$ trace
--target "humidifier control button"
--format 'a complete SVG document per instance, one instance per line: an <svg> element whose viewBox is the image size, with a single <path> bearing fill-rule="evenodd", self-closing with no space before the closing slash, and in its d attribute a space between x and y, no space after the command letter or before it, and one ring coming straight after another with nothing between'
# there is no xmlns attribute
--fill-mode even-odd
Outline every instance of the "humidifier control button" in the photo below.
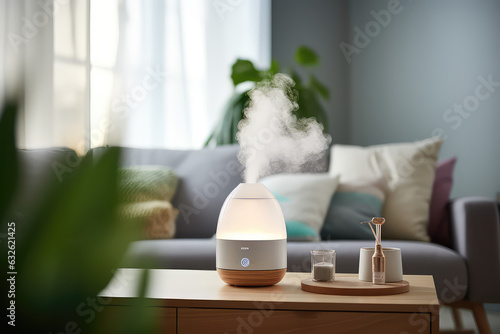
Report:
<svg viewBox="0 0 500 334"><path fill-rule="evenodd" d="M241 263L242 266L244 267L248 267L250 263L250 260L247 258L242 258Z"/></svg>

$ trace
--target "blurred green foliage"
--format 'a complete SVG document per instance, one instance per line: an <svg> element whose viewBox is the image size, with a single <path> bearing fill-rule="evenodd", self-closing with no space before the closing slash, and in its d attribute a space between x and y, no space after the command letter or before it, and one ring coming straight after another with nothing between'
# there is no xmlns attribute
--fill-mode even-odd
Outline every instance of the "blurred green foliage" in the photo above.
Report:
<svg viewBox="0 0 500 334"><path fill-rule="evenodd" d="M295 58L296 62L302 65L307 66L315 66L319 64L319 58L315 52L311 49L307 47L303 46L300 46L297 50L295 54Z"/></svg>
<svg viewBox="0 0 500 334"><path fill-rule="evenodd" d="M304 82L296 71L292 69L287 71L291 76L295 82L294 88L299 96L297 101L299 108L292 113L299 119L310 118L314 118L324 126L324 132L328 132L328 117L320 101L320 98L327 100L330 96L329 89L322 83L318 80L314 74L309 73L308 81ZM216 146L237 143L236 137L239 122L245 117L244 110L249 101L249 97L248 92L251 90L247 90L241 93L235 92L226 104L221 121L216 126L207 139L205 146ZM279 72L279 64L273 60L269 69L261 71L256 69L253 63L249 60L237 59L232 68L231 78L235 87L242 83L249 82L259 83L263 80L268 79ZM305 46L300 46L297 50L294 57L297 64L302 68L309 69L316 67L320 62L319 56L311 49Z"/></svg>
<svg viewBox="0 0 500 334"><path fill-rule="evenodd" d="M9 270L5 260L2 275L9 271L17 271L15 285L16 331L24 333L66 333L69 327L71 332L94 333L103 331L97 326L102 304L94 308L95 317L90 318L83 315L93 307L89 301L93 301L109 282L115 270L119 265L130 243L140 237L141 222L123 219L118 213L119 199L117 188L117 174L120 152L118 148L110 148L97 160L90 153L73 172L65 176L64 180L49 185L32 214L23 221L15 221L15 269ZM2 234L7 235L8 212L14 211L9 206L19 185L18 177L21 166L18 160L15 137L16 102L4 105L0 121L0 154L2 158L0 165L0 217L2 221ZM112 332L123 332L119 328L135 329L129 333L147 332L155 323L145 310L141 313L136 310L144 303L138 298L136 307L130 307L136 314L107 324ZM7 298L8 285L2 291L5 309L12 298ZM2 254L7 255L7 238L1 240ZM145 292L144 281L141 291ZM34 169L38 166L27 166Z"/></svg>
<svg viewBox="0 0 500 334"><path fill-rule="evenodd" d="M3 111L1 115L0 128L0 156L2 160L0 167L0 217L4 217L11 202L15 191L18 178L18 164L17 153L15 145L16 104L12 101L7 101L3 107Z"/></svg>

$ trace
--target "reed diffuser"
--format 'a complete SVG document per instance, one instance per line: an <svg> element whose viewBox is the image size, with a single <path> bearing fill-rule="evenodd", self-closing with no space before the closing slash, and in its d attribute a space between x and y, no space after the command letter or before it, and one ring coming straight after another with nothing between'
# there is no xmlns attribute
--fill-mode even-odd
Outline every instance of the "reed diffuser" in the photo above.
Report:
<svg viewBox="0 0 500 334"><path fill-rule="evenodd" d="M372 259L372 284L385 284L385 257L383 253L381 242L381 230L382 226L385 222L385 219L381 217L373 217L371 221L361 222L364 224L368 224L372 231L375 238L375 250ZM372 225L376 226L374 230Z"/></svg>

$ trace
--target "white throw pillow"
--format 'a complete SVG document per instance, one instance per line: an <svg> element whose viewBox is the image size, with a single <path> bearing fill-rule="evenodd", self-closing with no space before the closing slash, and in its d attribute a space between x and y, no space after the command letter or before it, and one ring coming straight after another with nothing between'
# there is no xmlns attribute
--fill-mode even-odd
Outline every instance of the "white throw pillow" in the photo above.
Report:
<svg viewBox="0 0 500 334"><path fill-rule="evenodd" d="M268 176L260 180L275 196L281 206L286 222L288 239L297 241L300 240L306 240L315 241L320 240L320 234L331 199L338 185L338 176L332 176L327 173L319 174L280 174Z"/></svg>
<svg viewBox="0 0 500 334"><path fill-rule="evenodd" d="M430 200L435 174L435 165L442 142L441 138L432 138L411 143L398 143L365 147L342 145L334 145L331 150L330 175L340 175L340 182L348 182L360 179L383 177L387 179L389 187L382 214L386 219L386 223L383 228L383 238L392 239L429 241L427 230Z"/></svg>

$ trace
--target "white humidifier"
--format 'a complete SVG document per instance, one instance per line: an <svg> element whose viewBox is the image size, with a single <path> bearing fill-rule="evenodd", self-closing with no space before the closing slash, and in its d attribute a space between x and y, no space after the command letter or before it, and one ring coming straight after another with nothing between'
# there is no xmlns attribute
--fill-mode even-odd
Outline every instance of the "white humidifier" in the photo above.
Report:
<svg viewBox="0 0 500 334"><path fill-rule="evenodd" d="M216 237L216 265L217 271L222 280L230 285L243 286L264 286L276 284L282 279L285 274L287 265L287 238L285 221L279 204L275 197L262 183L241 183L231 192L225 201L221 210L218 222Z"/></svg>

